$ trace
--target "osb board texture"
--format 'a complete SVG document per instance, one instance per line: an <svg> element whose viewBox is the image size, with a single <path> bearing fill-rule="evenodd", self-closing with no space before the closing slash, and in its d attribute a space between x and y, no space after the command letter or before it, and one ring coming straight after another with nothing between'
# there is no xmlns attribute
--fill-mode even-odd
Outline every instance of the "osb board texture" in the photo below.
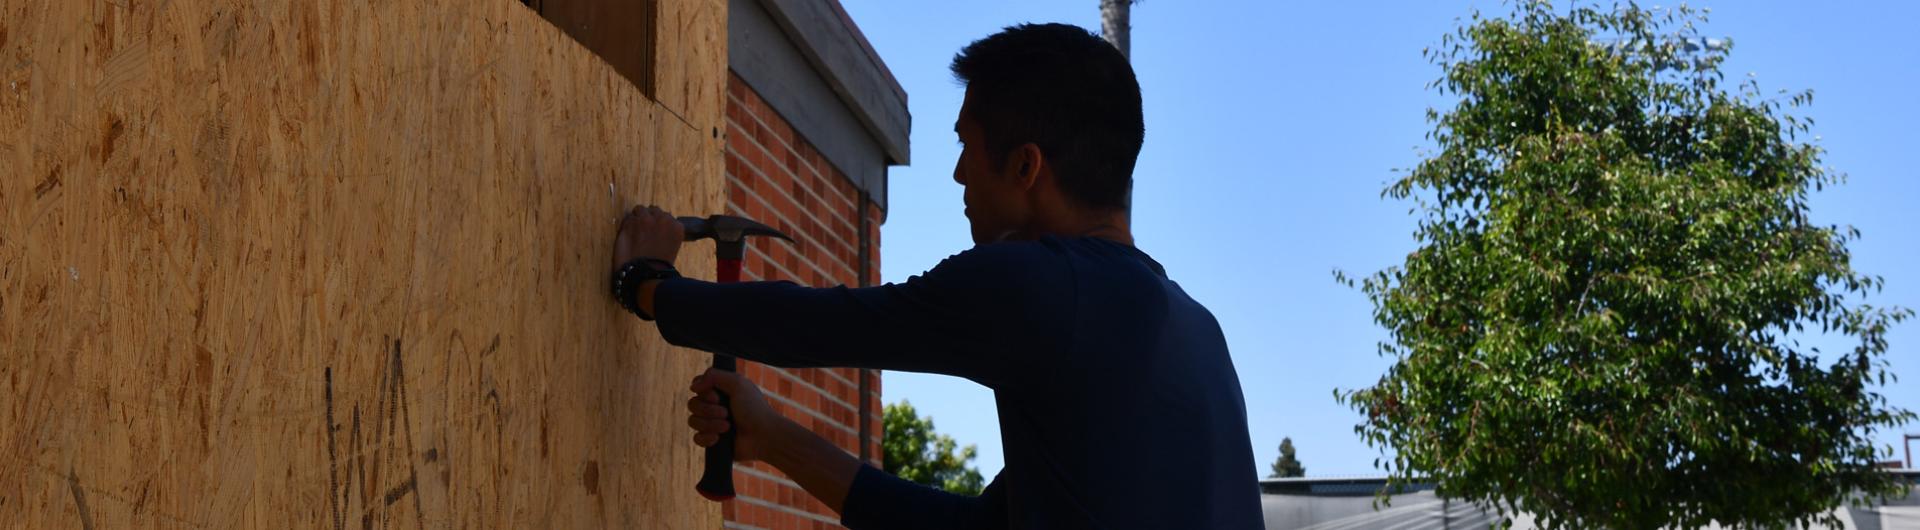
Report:
<svg viewBox="0 0 1920 530"><path fill-rule="evenodd" d="M721 79L714 83L689 83L655 82L654 96L663 108L691 125L707 127L709 138L720 138L725 134L724 107L726 96L726 0L658 0L656 58L654 65L657 80L678 79ZM719 26L714 30L704 30L714 26Z"/></svg>
<svg viewBox="0 0 1920 530"><path fill-rule="evenodd" d="M717 103L707 111L701 98L724 89L724 63L725 49L683 51L656 81L677 95L670 108L649 100L592 54L513 0L115 1L0 0L0 528L717 528L720 511L693 492L701 457L685 432L685 383L709 361L705 354L664 346L650 325L624 315L604 292L616 219L623 205L651 201L687 213L718 211L723 201ZM716 0L662 1L681 39L724 47L724 12ZM680 267L697 274L711 271L710 244L683 250Z"/></svg>

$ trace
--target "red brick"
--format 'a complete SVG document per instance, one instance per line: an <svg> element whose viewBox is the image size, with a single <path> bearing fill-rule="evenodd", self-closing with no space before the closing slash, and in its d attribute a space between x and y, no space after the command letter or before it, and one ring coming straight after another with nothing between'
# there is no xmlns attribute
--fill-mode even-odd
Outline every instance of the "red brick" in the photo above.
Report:
<svg viewBox="0 0 1920 530"><path fill-rule="evenodd" d="M745 279L787 279L816 286L859 285L859 225L864 222L877 227L882 216L877 208L870 208L866 220L859 215L859 189L737 77L731 77L728 88L726 153L727 212L760 220L792 234L798 241L796 248L781 244L753 246L745 260ZM773 396L774 409L843 448L856 452L863 446L877 456L881 422L877 378L852 369L784 370L746 362L741 371ZM830 518L835 514L797 488L759 476L739 477L742 496ZM823 521L756 505L730 503L724 514L729 521L770 529L839 528ZM878 229L868 233L870 278L878 278ZM749 467L772 476L784 476L761 462ZM870 391L860 395L857 382L868 379ZM857 417L861 403L866 403L870 412L866 417ZM857 435L864 424L871 436L860 440Z"/></svg>
<svg viewBox="0 0 1920 530"><path fill-rule="evenodd" d="M729 78L727 86L729 97L735 99L744 98L749 89L745 83L735 74L729 71Z"/></svg>

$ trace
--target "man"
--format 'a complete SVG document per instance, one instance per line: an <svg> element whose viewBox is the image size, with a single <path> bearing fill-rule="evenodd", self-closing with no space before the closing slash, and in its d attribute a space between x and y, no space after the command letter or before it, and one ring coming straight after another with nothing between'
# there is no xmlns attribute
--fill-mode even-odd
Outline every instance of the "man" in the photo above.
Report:
<svg viewBox="0 0 1920 530"><path fill-rule="evenodd" d="M698 446L710 446L728 429L736 434L736 459L772 464L840 515L847 528L1260 528L1260 507L1242 396L1220 329L1211 314L1168 279L1161 265L1132 245L1127 201L1144 130L1139 87L1128 62L1103 40L1073 25L1019 25L971 44L957 55L950 68L968 88L955 129L964 148L955 168L976 246L903 283L869 288L806 288L784 282L717 284L677 278L659 269L625 301L643 317L654 317L668 342L783 367L843 366L949 374L971 379L994 390L1002 429L1006 465L978 498L953 495L886 475L770 409L755 386L733 373L710 371L693 380L689 422ZM621 224L615 264L639 263L657 270L674 259L682 237L680 225L658 208L636 208ZM731 396L731 410L718 404L717 389Z"/></svg>

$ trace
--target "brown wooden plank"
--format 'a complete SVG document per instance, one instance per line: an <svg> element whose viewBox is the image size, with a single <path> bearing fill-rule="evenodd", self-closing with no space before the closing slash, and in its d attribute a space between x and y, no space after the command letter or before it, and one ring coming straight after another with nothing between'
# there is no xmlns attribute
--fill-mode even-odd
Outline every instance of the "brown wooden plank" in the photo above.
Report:
<svg viewBox="0 0 1920 530"><path fill-rule="evenodd" d="M643 92L650 95L654 93L654 55L658 0L534 0L527 4L580 43L600 56Z"/></svg>

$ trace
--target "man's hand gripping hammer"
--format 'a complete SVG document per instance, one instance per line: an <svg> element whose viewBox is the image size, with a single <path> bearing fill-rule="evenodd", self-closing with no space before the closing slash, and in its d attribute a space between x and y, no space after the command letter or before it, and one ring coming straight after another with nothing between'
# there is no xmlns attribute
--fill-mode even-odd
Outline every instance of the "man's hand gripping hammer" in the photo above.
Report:
<svg viewBox="0 0 1920 530"><path fill-rule="evenodd" d="M740 281L746 238L750 236L768 236L794 242L789 236L764 224L741 217L722 215L703 217L677 217L684 229L684 240L714 239L716 246L717 269L716 278L717 283L734 283ZM714 501L727 500L735 496L731 471L734 455L735 432L731 429L721 434L717 443L706 450L704 473L695 488L702 496ZM713 368L726 371L736 371L736 359L730 355L715 354ZM731 410L728 395L719 393L720 405Z"/></svg>

